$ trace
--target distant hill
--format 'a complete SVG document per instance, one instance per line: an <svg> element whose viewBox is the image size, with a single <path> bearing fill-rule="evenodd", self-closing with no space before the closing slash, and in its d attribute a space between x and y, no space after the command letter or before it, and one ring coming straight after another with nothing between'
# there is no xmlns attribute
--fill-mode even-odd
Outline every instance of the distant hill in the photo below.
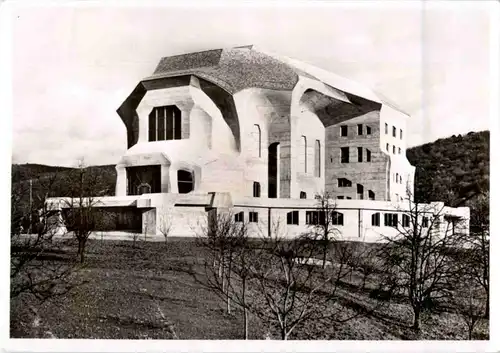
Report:
<svg viewBox="0 0 500 353"><path fill-rule="evenodd" d="M415 199L420 202L443 201L448 205L453 207L470 206L474 207L474 202L480 197L489 197L489 185L490 163L489 148L490 134L488 130L479 132L470 132L466 135L455 135L411 148L407 150L407 157L411 164L416 166L415 185Z"/></svg>

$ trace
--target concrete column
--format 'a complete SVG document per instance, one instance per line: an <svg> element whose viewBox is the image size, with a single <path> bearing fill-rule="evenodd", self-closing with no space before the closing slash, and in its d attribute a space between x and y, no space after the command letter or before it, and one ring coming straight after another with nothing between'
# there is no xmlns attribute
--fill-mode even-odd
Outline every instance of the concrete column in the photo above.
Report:
<svg viewBox="0 0 500 353"><path fill-rule="evenodd" d="M169 171L169 177L170 193L178 193L178 187L177 172L177 168L175 168L172 166L170 166Z"/></svg>
<svg viewBox="0 0 500 353"><path fill-rule="evenodd" d="M155 208L149 208L151 209L147 209L143 210L142 215L142 233L146 235L156 235L156 228L157 226L156 221L157 209Z"/></svg>
<svg viewBox="0 0 500 353"><path fill-rule="evenodd" d="M126 170L125 166L121 165L117 165L115 168L117 173L117 180L115 188L115 196L126 196L127 194L127 179Z"/></svg>
<svg viewBox="0 0 500 353"><path fill-rule="evenodd" d="M279 198L280 198L281 192L280 188L281 184L281 167L280 165L281 161L281 157L280 153L281 149L280 144L277 145L276 156L276 160L277 158L276 165L277 170L276 173L276 197Z"/></svg>
<svg viewBox="0 0 500 353"><path fill-rule="evenodd" d="M171 188L170 185L170 170L169 166L165 165L161 165L161 192L164 193L168 193Z"/></svg>

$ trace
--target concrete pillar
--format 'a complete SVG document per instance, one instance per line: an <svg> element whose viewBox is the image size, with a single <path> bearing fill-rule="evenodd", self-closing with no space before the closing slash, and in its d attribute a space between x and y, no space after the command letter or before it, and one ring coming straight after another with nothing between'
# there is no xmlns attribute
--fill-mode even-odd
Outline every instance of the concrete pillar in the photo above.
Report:
<svg viewBox="0 0 500 353"><path fill-rule="evenodd" d="M157 209L155 208L151 208L149 209L144 209L142 213L142 233L146 235L156 235L156 230L157 226L156 221Z"/></svg>
<svg viewBox="0 0 500 353"><path fill-rule="evenodd" d="M126 196L127 194L127 179L126 170L125 166L121 165L117 165L115 168L117 173L117 179L115 189L115 196Z"/></svg>
<svg viewBox="0 0 500 353"><path fill-rule="evenodd" d="M161 192L164 193L168 193L171 188L170 185L170 170L169 166L165 165L161 165Z"/></svg>
<svg viewBox="0 0 500 353"><path fill-rule="evenodd" d="M177 172L177 168L175 168L172 166L170 166L168 176L169 174L169 187L170 185L169 192L172 193L178 193L178 187Z"/></svg>

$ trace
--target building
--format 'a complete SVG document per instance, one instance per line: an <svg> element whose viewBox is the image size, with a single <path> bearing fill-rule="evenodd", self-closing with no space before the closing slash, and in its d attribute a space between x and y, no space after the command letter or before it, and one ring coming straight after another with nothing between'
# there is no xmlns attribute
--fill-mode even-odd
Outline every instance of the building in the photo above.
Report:
<svg viewBox="0 0 500 353"><path fill-rule="evenodd" d="M375 239L383 227L393 228L393 225L377 222L374 213L401 213L412 200L415 168L406 159L407 121L410 117L395 105L363 86L334 74L290 58L276 56L249 46L212 50L162 58L152 75L141 80L117 111L126 127L128 149L117 165L116 197L99 197L99 205L125 216L117 228L141 231L146 234L159 234L166 219L172 223L174 235L192 236L207 219L210 212L233 212L236 220L254 223L255 232L266 231L270 222L280 218L287 221L287 233L292 236L304 232L312 221L311 211L317 206L316 195L328 193L334 200L338 227L346 238L365 240ZM462 219L468 219L469 208L446 209L445 214Z"/></svg>

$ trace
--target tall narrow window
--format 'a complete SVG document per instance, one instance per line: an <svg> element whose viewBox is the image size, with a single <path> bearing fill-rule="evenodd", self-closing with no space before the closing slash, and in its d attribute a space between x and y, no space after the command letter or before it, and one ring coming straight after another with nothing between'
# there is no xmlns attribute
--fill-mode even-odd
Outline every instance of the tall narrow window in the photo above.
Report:
<svg viewBox="0 0 500 353"><path fill-rule="evenodd" d="M389 143L387 143L386 146L386 150L389 151Z"/></svg>
<svg viewBox="0 0 500 353"><path fill-rule="evenodd" d="M249 212L249 222L256 223L258 222L258 213L256 212Z"/></svg>
<svg viewBox="0 0 500 353"><path fill-rule="evenodd" d="M369 190L368 193L369 200L375 200L375 193L371 190Z"/></svg>
<svg viewBox="0 0 500 353"><path fill-rule="evenodd" d="M402 217L402 226L406 228L410 227L410 216L406 214L403 214Z"/></svg>
<svg viewBox="0 0 500 353"><path fill-rule="evenodd" d="M261 137L261 130L259 125L255 124L254 123L252 135L253 143L252 150L254 150L255 156L260 158L262 153L261 148L262 144Z"/></svg>
<svg viewBox="0 0 500 353"><path fill-rule="evenodd" d="M358 199L362 200L364 198L363 194L364 196L364 189L363 185L359 184L357 184L357 193Z"/></svg>
<svg viewBox="0 0 500 353"><path fill-rule="evenodd" d="M401 148L398 148L398 154L401 154Z"/></svg>
<svg viewBox="0 0 500 353"><path fill-rule="evenodd" d="M182 138L181 134L182 130L181 111L175 106L165 106L161 107L155 107L149 115L148 121L149 125L148 130L149 130L148 137L149 141L158 141L178 139Z"/></svg>
<svg viewBox="0 0 500 353"><path fill-rule="evenodd" d="M393 154L396 154L396 146L393 146Z"/></svg>
<svg viewBox="0 0 500 353"><path fill-rule="evenodd" d="M300 151L300 155L302 167L302 171L305 173L307 173L307 139L305 136L301 136Z"/></svg>
<svg viewBox="0 0 500 353"><path fill-rule="evenodd" d="M357 149L358 157L358 162L363 162L363 149L362 147L358 147Z"/></svg>
<svg viewBox="0 0 500 353"><path fill-rule="evenodd" d="M399 179L399 183L402 184L402 177L400 174Z"/></svg>
<svg viewBox="0 0 500 353"><path fill-rule="evenodd" d="M260 197L260 191L261 191L260 187L260 183L258 182L254 182L253 185L253 197Z"/></svg>
<svg viewBox="0 0 500 353"><path fill-rule="evenodd" d="M371 127L370 126L366 126L366 133L367 135L371 135Z"/></svg>
<svg viewBox="0 0 500 353"><path fill-rule="evenodd" d="M373 214L372 214L371 218L371 222L372 226L380 226L380 213L375 213Z"/></svg>
<svg viewBox="0 0 500 353"><path fill-rule="evenodd" d="M363 135L363 126L362 124L358 124L357 126L358 130L358 135Z"/></svg>
<svg viewBox="0 0 500 353"><path fill-rule="evenodd" d="M399 175L400 174L396 173L396 183L399 183Z"/></svg>
<svg viewBox="0 0 500 353"><path fill-rule="evenodd" d="M321 175L321 145L319 140L316 140L315 145L315 175L316 177L320 177Z"/></svg>
<svg viewBox="0 0 500 353"><path fill-rule="evenodd" d="M392 136L395 137L396 137L396 127L393 126L392 132Z"/></svg>
<svg viewBox="0 0 500 353"><path fill-rule="evenodd" d="M287 213L287 224L292 225L298 225L299 223L299 211L292 211Z"/></svg>
<svg viewBox="0 0 500 353"><path fill-rule="evenodd" d="M388 125L389 124L385 123L385 134L388 134Z"/></svg>
<svg viewBox="0 0 500 353"><path fill-rule="evenodd" d="M341 136L346 137L348 134L348 129L347 125L344 125L340 126L340 132Z"/></svg>
<svg viewBox="0 0 500 353"><path fill-rule="evenodd" d="M400 138L402 141L403 137L403 131L404 130L400 129Z"/></svg>
<svg viewBox="0 0 500 353"><path fill-rule="evenodd" d="M341 150L341 163L349 163L349 147L342 147Z"/></svg>
<svg viewBox="0 0 500 353"><path fill-rule="evenodd" d="M429 218L426 216L425 215L422 219L422 227L427 228L429 227Z"/></svg>
<svg viewBox="0 0 500 353"><path fill-rule="evenodd" d="M343 226L344 224L344 217L343 213L337 212L338 211L333 211L331 215L332 217L332 224L334 225L338 225Z"/></svg>
<svg viewBox="0 0 500 353"><path fill-rule="evenodd" d="M371 162L371 151L367 149L366 150L366 160L367 162Z"/></svg>
<svg viewBox="0 0 500 353"><path fill-rule="evenodd" d="M178 170L177 177L178 175L178 189L179 193L188 193L192 191L194 187L193 176L193 175L190 171L182 170Z"/></svg>

